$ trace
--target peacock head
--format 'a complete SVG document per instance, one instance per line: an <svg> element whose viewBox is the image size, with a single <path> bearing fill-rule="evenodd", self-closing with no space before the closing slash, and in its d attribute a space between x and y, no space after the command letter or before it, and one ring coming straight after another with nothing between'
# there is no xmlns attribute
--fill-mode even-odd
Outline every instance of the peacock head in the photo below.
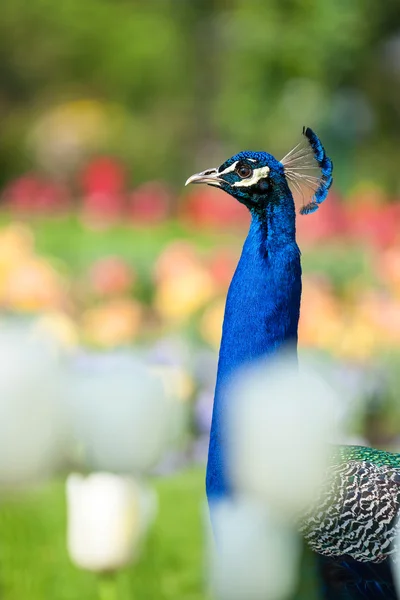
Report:
<svg viewBox="0 0 400 600"><path fill-rule="evenodd" d="M203 183L220 188L248 207L252 211L262 210L271 201L287 198L291 190L300 193L303 199L303 205L299 213L306 214L316 211L319 205L326 197L332 181L332 162L326 155L320 140L310 128L303 128L303 140L280 161L276 159L270 154L265 152L243 151L233 156L217 168L212 168L193 175L187 179L186 184L195 183ZM312 199L305 205L304 199L311 191Z"/></svg>
<svg viewBox="0 0 400 600"><path fill-rule="evenodd" d="M267 201L272 191L278 187L282 190L287 186L283 165L271 155L265 152L243 151L231 157L219 167L206 170L200 173L193 175L186 181L186 185L193 183L203 183L221 188L240 202L244 204L251 210Z"/></svg>

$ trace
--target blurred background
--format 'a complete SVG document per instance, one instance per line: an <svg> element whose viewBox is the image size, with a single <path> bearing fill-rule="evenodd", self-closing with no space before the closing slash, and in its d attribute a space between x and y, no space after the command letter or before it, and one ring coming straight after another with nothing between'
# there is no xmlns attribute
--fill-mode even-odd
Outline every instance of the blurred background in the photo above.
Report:
<svg viewBox="0 0 400 600"><path fill-rule="evenodd" d="M399 450L400 244L400 4L395 0L378 3L367 0L249 0L128 0L30 0L3 0L0 21L0 353L3 357L0 380L3 397L0 451L0 596L7 600L54 598L155 598L195 600L207 597L203 590L201 501L218 350L225 296L250 220L245 208L223 193L207 187L183 189L189 174L220 164L238 150L263 149L280 158L299 142L303 124L317 131L334 163L334 187L318 213L297 219L304 274L299 341L302 353L332 361L336 379L363 401L363 409L352 416L346 439ZM130 567L132 558L85 562L66 533L71 498L84 481L72 479L65 490L65 478L72 471L135 474L135 491L104 481L134 513L130 549L154 519L142 556ZM122 425L140 414L147 417L125 434ZM161 439L158 448L148 448L149 438ZM122 402L134 396L135 413ZM90 402L101 394L101 411ZM124 441L114 455L111 449L119 438ZM153 382L144 390L143 373Z"/></svg>

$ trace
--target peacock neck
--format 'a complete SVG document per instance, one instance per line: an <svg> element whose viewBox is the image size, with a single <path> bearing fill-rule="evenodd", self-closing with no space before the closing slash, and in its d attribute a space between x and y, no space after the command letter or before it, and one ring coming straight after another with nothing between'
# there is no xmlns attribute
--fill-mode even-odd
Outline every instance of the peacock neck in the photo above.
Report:
<svg viewBox="0 0 400 600"><path fill-rule="evenodd" d="M262 357L273 355L284 346L290 345L296 353L301 291L301 275L300 254L295 237L295 214L292 196L289 191L282 202L269 202L263 212L253 210L251 226L243 247L242 253L227 295L218 367L207 470L207 494L210 499L226 496L230 492L224 455L224 420L225 390L232 377L240 368Z"/></svg>

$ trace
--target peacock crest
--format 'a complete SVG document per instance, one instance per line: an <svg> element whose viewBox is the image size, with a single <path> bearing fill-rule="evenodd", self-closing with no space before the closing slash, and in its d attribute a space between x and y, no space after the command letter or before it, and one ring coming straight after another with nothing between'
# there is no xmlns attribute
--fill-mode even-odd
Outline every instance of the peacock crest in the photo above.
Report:
<svg viewBox="0 0 400 600"><path fill-rule="evenodd" d="M315 212L319 206L326 198L333 179L332 174L333 167L332 162L325 152L324 148L317 135L309 128L303 127L303 136L301 142L296 146L280 161L284 167L284 170L289 186L294 194L302 198L302 206L299 212L303 215Z"/></svg>

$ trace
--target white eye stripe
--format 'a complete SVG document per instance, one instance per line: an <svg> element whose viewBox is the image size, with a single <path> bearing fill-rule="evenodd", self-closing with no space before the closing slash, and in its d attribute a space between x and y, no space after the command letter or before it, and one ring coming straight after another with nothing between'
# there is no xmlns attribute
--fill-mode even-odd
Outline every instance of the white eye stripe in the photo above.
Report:
<svg viewBox="0 0 400 600"><path fill-rule="evenodd" d="M236 161L229 166L223 171L219 173L219 175L223 175L228 173L231 172L235 171L236 167L239 162L239 161L240 160ZM257 162L256 159L248 158L246 160L256 163Z"/></svg>
<svg viewBox="0 0 400 600"><path fill-rule="evenodd" d="M236 161L229 166L223 171L218 174L219 176L224 175L235 170L236 166L237 165L239 161Z"/></svg>
<svg viewBox="0 0 400 600"><path fill-rule="evenodd" d="M264 178L268 176L270 169L267 165L254 170L252 176L249 178L238 181L232 184L233 187L248 187L256 184L259 180Z"/></svg>

